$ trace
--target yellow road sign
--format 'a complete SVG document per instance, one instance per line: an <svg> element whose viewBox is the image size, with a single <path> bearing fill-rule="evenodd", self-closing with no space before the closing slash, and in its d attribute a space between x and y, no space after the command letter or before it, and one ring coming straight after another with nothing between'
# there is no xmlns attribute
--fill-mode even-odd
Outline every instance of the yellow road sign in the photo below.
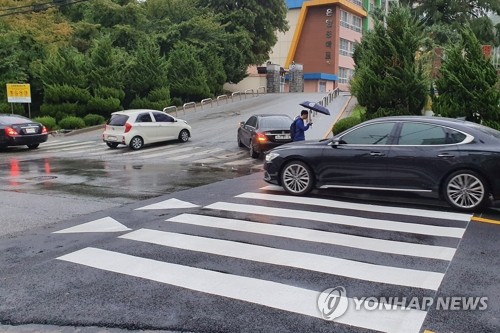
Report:
<svg viewBox="0 0 500 333"><path fill-rule="evenodd" d="M30 84L7 84L7 93L8 103L31 103L31 101Z"/></svg>

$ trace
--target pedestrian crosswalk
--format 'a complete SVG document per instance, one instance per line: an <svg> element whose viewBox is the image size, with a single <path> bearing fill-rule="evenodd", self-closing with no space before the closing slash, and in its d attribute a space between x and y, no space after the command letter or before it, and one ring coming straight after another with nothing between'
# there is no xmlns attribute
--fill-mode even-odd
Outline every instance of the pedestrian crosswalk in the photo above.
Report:
<svg viewBox="0 0 500 333"><path fill-rule="evenodd" d="M471 214L371 205L311 197L301 198L286 195L266 187L254 192L246 192L227 199L200 207L194 205L165 220L158 214L158 221L117 237L122 242L133 242L119 251L102 247L89 247L61 256L60 260L118 274L150 280L174 287L224 298L226 302L241 301L325 321L317 307L318 298L323 290L341 285L348 291L344 297L348 305L346 312L331 323L331 332L339 331L339 325L345 325L342 331L371 330L387 332L420 332L428 309L398 304L394 306L380 306L373 304L369 307L359 308L359 297L433 297L440 286L470 220ZM156 259L163 256L159 254L151 259L133 251L135 243L153 247L160 252L178 251L176 255L202 256L203 260L173 262ZM277 270L290 272L291 276L271 273ZM306 281L293 277L294 272L298 275L307 277ZM150 205L135 209L141 212L147 211ZM296 331L306 331L310 328L297 326ZM237 260L237 268L230 265L231 260ZM253 267L269 267L263 271ZM374 218L365 216L376 213Z"/></svg>
<svg viewBox="0 0 500 333"><path fill-rule="evenodd" d="M53 140L42 145L37 149L29 152L33 154L48 154L55 156L69 158L97 158L100 160L156 160L176 162L188 162L202 165L221 164L231 167L242 165L249 165L262 164L262 160L256 160L249 158L248 152L238 149L231 151L215 147L203 147L190 142L181 144L164 144L160 146L156 146L146 147L140 150L135 151L124 146L120 146L116 149L110 149L104 142L93 140L86 141L66 140Z"/></svg>

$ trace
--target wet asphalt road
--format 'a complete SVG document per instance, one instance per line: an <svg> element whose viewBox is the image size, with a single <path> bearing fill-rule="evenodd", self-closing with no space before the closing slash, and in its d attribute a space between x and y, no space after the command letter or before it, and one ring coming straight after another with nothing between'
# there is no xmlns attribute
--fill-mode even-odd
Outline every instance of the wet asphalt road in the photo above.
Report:
<svg viewBox="0 0 500 333"><path fill-rule="evenodd" d="M499 225L462 219L436 201L418 197L388 195L379 199L367 194L320 192L310 196L314 204L298 200L284 202L280 191L265 190L259 164L236 147L234 125L250 111L227 109L216 113L185 117L201 131L188 144L194 157L176 161L158 153L180 146L168 144L151 147L139 154L129 155L125 149L114 152L95 150L95 154L86 156L78 147L89 150L99 142L98 131L54 139L54 147L27 153L16 149L0 154L0 200L2 208L0 238L0 274L0 332L114 332L137 331L168 332L370 332L376 328L380 331L417 332L427 330L437 332L498 332L500 327L500 290L498 245ZM318 318L316 299L321 290L344 285L349 297L387 296L415 298L450 296L488 296L488 309L481 311L445 311L430 307L421 312L408 311L391 322L386 318L366 318L350 310L335 323ZM368 225L373 218L420 227L434 226L463 231L463 236L428 235L375 229ZM443 280L432 287L417 278L410 287L395 281L394 269L411 270L408 279L420 274L437 273ZM308 257L299 268L288 262L293 255L281 257L279 250L323 257ZM372 240L388 246L393 242L402 242L390 252L364 248L363 243L371 244ZM455 253L451 259L433 258L433 250L422 256L429 245ZM319 234L308 240L307 235L316 232L336 233L331 244L318 242ZM215 146L222 150L224 158L215 160L200 153ZM488 210L481 216L489 221L500 220L497 210ZM367 274L375 267L367 266L359 273L351 262L372 265L383 271ZM325 264L323 256L345 261L339 266ZM416 244L422 247L422 253L405 253ZM348 246L335 243L344 236L351 237ZM163 202L161 209L138 209ZM360 226L346 222L365 218ZM261 251L265 252L251 259L245 257ZM303 296L310 291L314 292L313 299ZM339 202L338 207L323 206L330 203ZM232 222L224 227L219 224L228 219ZM334 266L333 274L322 271ZM61 233L72 226L80 229ZM358 244L356 237L363 237L364 241ZM430 216L418 216L421 210ZM311 262L320 266L311 270ZM294 304L303 304L298 311Z"/></svg>

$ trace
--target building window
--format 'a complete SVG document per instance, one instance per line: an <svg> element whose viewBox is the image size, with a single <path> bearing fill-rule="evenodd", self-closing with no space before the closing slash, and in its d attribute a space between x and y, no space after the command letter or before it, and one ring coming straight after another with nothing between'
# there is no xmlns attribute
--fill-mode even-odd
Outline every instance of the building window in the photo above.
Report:
<svg viewBox="0 0 500 333"><path fill-rule="evenodd" d="M354 48L354 43L351 41L341 38L340 39L340 55L352 57L353 56Z"/></svg>
<svg viewBox="0 0 500 333"><path fill-rule="evenodd" d="M347 84L351 78L354 73L355 72L351 69L347 68L339 67L338 83L345 84Z"/></svg>
<svg viewBox="0 0 500 333"><path fill-rule="evenodd" d="M362 20L360 17L343 10L341 10L340 13L340 24L341 26L352 30L357 32L361 32L362 30Z"/></svg>
<svg viewBox="0 0 500 333"><path fill-rule="evenodd" d="M347 0L350 2L358 6L362 7L362 1L360 0Z"/></svg>

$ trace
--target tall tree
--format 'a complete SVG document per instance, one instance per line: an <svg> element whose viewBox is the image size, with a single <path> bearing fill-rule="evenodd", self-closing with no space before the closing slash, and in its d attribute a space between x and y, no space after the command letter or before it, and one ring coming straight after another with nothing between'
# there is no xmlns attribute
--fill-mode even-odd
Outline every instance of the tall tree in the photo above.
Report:
<svg viewBox="0 0 500 333"><path fill-rule="evenodd" d="M447 49L445 55L436 84L439 94L433 104L433 112L449 117L465 117L468 121L483 122L496 127L500 124L500 93L495 86L498 81L498 75L490 60L484 56L479 42L470 28L466 27L461 30L462 42Z"/></svg>
<svg viewBox="0 0 500 333"><path fill-rule="evenodd" d="M388 14L385 24L381 20L376 20L374 29L363 36L361 43L356 46L354 56L356 72L351 82L351 91L357 98L359 103L367 108L366 117L373 117L385 113L420 114L427 95L427 83L424 76L424 69L416 59L416 55L423 40L423 33L417 19L412 15L407 7L393 7Z"/></svg>
<svg viewBox="0 0 500 333"><path fill-rule="evenodd" d="M284 0L249 0L245 1L223 0L198 0L201 6L205 6L212 9L216 13L221 13L221 21L229 32L233 33L245 29L250 35L252 52L247 55L246 64L262 64L269 58L269 54L272 48L277 42L277 32L286 32L289 28L286 20L287 8Z"/></svg>
<svg viewBox="0 0 500 333"><path fill-rule="evenodd" d="M195 47L184 42L178 42L170 54L168 64L168 75L170 86L170 90L172 95L180 98L184 101L194 101L209 97L210 95L210 90L207 81L207 73L202 63L197 56L197 51Z"/></svg>

